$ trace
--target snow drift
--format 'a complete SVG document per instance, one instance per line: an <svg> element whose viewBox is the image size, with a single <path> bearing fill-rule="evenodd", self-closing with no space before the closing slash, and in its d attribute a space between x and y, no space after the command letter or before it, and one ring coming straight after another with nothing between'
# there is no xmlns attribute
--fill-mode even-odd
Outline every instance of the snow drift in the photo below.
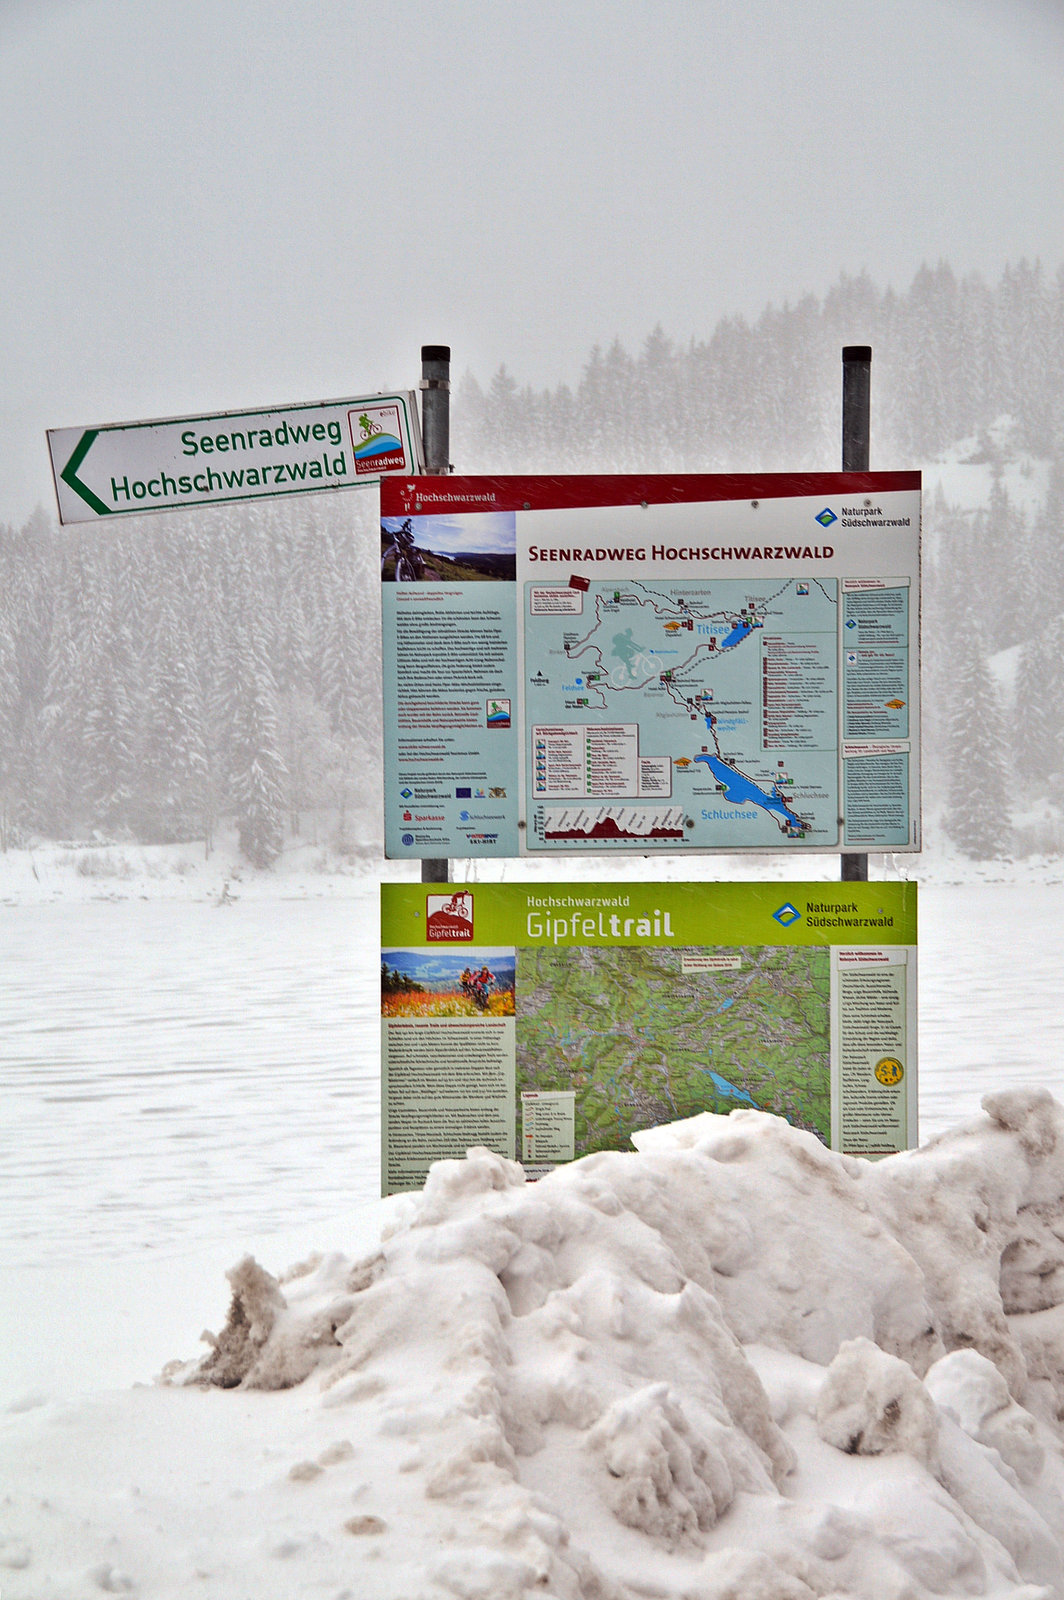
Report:
<svg viewBox="0 0 1064 1600"><path fill-rule="evenodd" d="M36 1490L72 1417L13 1417L6 1436L26 1464L10 1496L12 1536L0 1549L5 1595L24 1600L124 1589L147 1596L317 1595L362 1600L810 1600L921 1600L934 1594L1064 1598L1064 1109L1041 1090L986 1096L983 1117L921 1149L872 1164L828 1152L814 1137L754 1110L702 1116L637 1135L639 1153L591 1155L531 1186L519 1166L483 1150L438 1165L369 1258L315 1257L275 1278L248 1257L232 1269L229 1319L201 1360L170 1365L159 1388L116 1398L92 1462L65 1466L65 1493L46 1511ZM134 1404L163 1456L188 1452L180 1473L122 1455L120 1408ZM186 1514L197 1478L211 1481L193 1525Z"/></svg>

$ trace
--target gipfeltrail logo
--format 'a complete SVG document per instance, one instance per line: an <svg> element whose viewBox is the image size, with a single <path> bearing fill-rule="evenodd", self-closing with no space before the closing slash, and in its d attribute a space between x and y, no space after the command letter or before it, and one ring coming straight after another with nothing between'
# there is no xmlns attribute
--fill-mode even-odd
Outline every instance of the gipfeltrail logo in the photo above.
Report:
<svg viewBox="0 0 1064 1600"><path fill-rule="evenodd" d="M473 895L471 891L458 891L452 894L430 894L426 896L426 942L472 942L474 935L474 916Z"/></svg>
<svg viewBox="0 0 1064 1600"><path fill-rule="evenodd" d="M814 519L825 529L833 524L838 519L835 513L829 508L825 507Z"/></svg>

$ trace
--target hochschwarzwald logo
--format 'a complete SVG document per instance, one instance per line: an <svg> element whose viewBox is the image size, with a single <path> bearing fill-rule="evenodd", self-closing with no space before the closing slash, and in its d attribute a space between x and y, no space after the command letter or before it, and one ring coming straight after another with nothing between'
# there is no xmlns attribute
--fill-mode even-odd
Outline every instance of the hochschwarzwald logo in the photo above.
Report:
<svg viewBox="0 0 1064 1600"><path fill-rule="evenodd" d="M801 919L801 913L791 903L786 902L772 914L774 919L783 926L786 927Z"/></svg>
<svg viewBox="0 0 1064 1600"><path fill-rule="evenodd" d="M837 520L836 514L832 512L830 508L825 507L816 517L815 519L820 525L826 529Z"/></svg>

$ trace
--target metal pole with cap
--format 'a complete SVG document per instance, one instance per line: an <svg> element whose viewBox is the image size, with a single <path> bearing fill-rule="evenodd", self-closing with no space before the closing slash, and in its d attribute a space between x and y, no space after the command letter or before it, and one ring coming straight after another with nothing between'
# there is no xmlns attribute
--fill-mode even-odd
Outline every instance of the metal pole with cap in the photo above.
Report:
<svg viewBox="0 0 1064 1600"><path fill-rule="evenodd" d="M870 439L870 374L872 351L870 346L847 346L842 349L843 379L842 402L842 471L847 472L865 472L869 470ZM868 880L868 855L864 853L842 853L840 881L861 882Z"/></svg>
<svg viewBox="0 0 1064 1600"><path fill-rule="evenodd" d="M450 347L441 345L425 345L421 347L422 375L420 382L421 400L421 421L426 473L430 475L447 475L450 470L449 453ZM423 883L449 882L450 877L450 862L445 858L426 858L422 860L421 879Z"/></svg>

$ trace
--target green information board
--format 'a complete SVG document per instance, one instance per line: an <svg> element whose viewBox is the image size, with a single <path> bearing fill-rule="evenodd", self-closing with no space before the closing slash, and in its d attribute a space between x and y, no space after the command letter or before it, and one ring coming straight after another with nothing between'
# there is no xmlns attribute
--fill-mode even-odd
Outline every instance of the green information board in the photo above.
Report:
<svg viewBox="0 0 1064 1600"><path fill-rule="evenodd" d="M382 1191L420 1188L431 1162L482 1144L524 1164L529 1177L596 1150L630 1150L633 1132L707 1111L759 1110L782 1116L837 1149L871 1158L916 1144L916 886L911 884L613 883L382 885Z"/></svg>

